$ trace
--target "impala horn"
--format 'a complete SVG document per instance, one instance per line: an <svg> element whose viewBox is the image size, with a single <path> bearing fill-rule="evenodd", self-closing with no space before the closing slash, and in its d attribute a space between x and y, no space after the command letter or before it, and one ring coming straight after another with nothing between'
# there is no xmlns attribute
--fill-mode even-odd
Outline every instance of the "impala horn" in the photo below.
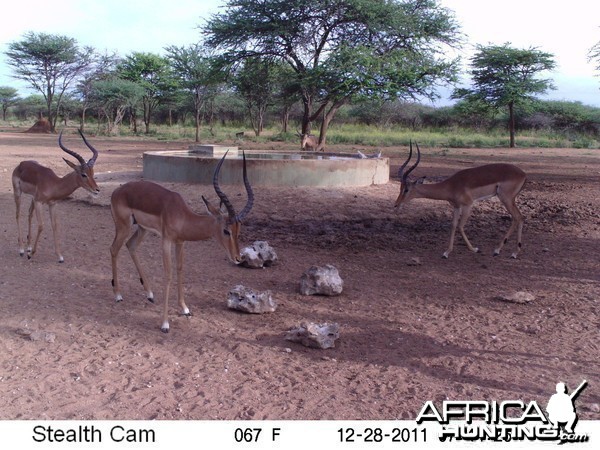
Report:
<svg viewBox="0 0 600 450"><path fill-rule="evenodd" d="M245 152L243 152L243 179L247 194L248 199L246 204L240 213L236 217L237 222L241 222L250 211L253 205L254 199L254 195L249 181L247 177L246 160L245 156Z"/></svg>
<svg viewBox="0 0 600 450"><path fill-rule="evenodd" d="M412 157L412 139L410 142L410 148L409 155L407 159L401 166L398 171L398 177L402 180L404 180L403 172L405 167L406 167Z"/></svg>
<svg viewBox="0 0 600 450"><path fill-rule="evenodd" d="M237 214L233 206L226 195L219 187L218 179L221 167L227 155L227 151L219 162L215 170L213 178L213 186L215 191L220 199L222 204L224 204L228 212L229 220L233 223L242 221L252 208L254 200L254 195L251 186L247 177L246 160L244 151L243 154L243 180L247 192L248 198L247 202L240 214Z"/></svg>
<svg viewBox="0 0 600 450"><path fill-rule="evenodd" d="M78 131L84 142L88 148L92 151L93 155L93 156L87 163L88 167L92 168L98 156L98 151L89 143L80 128Z"/></svg>
<svg viewBox="0 0 600 450"><path fill-rule="evenodd" d="M58 142L61 149L78 160L82 167L86 165L86 162L83 157L82 157L77 153L65 147L62 143L62 135L64 130L61 130L61 133L60 133Z"/></svg>
<svg viewBox="0 0 600 450"><path fill-rule="evenodd" d="M420 153L420 149L417 142L416 144L417 152L417 159L415 163L405 172L404 173L404 169L410 160L412 155L412 140L410 143L410 148L409 157L405 163L400 167L399 171L399 175L401 179L402 183L405 183L407 179L410 174L418 165L420 161L421 154Z"/></svg>

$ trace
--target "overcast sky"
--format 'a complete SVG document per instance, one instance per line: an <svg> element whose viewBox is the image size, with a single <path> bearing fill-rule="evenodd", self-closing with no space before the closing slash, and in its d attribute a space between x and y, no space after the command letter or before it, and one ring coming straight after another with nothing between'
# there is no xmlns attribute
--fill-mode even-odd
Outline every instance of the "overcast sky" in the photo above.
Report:
<svg viewBox="0 0 600 450"><path fill-rule="evenodd" d="M83 2L79 0L64 0L58 3L39 0L11 2L11 10L4 12L0 34L0 86L16 86L25 96L33 92L24 89L25 85L13 79L4 55L8 43L18 41L29 31L64 35L75 39L81 45L89 45L101 51L117 51L122 57L134 51L163 53L163 48L170 45L184 46L200 40L199 26L214 13L219 12L225 0L110 0ZM545 97L560 100L574 100L600 107L600 75L587 59L589 49L600 40L600 0L573 0L566 2L551 2L547 0L440 0L443 5L454 11L468 42L460 54L466 64L476 44L500 44L511 42L513 47L522 48L536 47L554 55L558 68L547 76L553 79L557 89ZM448 104L443 97L440 104Z"/></svg>

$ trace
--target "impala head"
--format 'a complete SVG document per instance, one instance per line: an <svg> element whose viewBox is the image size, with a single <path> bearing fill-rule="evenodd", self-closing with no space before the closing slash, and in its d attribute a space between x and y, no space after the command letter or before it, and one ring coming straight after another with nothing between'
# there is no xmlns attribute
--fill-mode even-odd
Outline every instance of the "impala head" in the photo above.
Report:
<svg viewBox="0 0 600 450"><path fill-rule="evenodd" d="M77 153L65 147L62 143L62 130L59 136L59 145L61 149L78 160L79 166L63 157L64 161L78 174L77 180L80 186L93 194L97 194L100 190L95 181L93 167L98 155L98 151L90 145L80 129L78 131L86 145L92 152L93 156L87 162Z"/></svg>
<svg viewBox="0 0 600 450"><path fill-rule="evenodd" d="M411 172L416 168L420 161L420 150L418 144L416 144L417 152L417 161L405 172L404 170L411 159L412 155L412 140L410 143L410 149L408 158L399 169L398 174L401 180L400 192L394 206L397 207L411 200L414 186L418 184L422 183L422 179L411 181L408 178Z"/></svg>
<svg viewBox="0 0 600 450"><path fill-rule="evenodd" d="M218 182L219 172L227 154L227 152L219 162L213 176L213 186L217 195L226 209L225 213L213 205L203 195L202 198L205 203L208 210L209 214L216 218L217 226L217 230L215 234L215 238L225 249L230 260L236 264L241 263L241 259L239 245L239 236L241 229L242 221L252 208L254 199L253 191L247 177L246 162L245 153L243 153L243 179L248 197L247 203L238 215L233 206L225 194L220 188Z"/></svg>

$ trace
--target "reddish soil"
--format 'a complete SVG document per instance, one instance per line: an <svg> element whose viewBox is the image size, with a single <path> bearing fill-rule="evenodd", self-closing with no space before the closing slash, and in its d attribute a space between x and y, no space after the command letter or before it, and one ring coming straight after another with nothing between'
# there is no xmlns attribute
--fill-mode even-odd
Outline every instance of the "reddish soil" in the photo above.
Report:
<svg viewBox="0 0 600 450"><path fill-rule="evenodd" d="M446 176L459 169L490 162L513 162L527 172L529 178L517 202L525 217L524 246L518 260L509 258L515 244L513 239L498 258L491 255L511 219L496 199L477 204L465 230L482 253L471 254L459 238L448 261L441 259L449 234L451 210L447 203L417 199L399 211L392 207L400 185L395 177L387 185L356 188L255 188L256 201L242 232L242 244L266 239L280 255L278 265L257 271L233 266L215 241L186 243L184 290L193 317L178 316L174 296L170 303L170 334L159 332L163 287L159 237L150 236L139 250L158 299L155 304L147 302L126 249L119 255L124 302L114 303L109 248L115 233L109 207L110 194L119 184L141 177L143 150L186 149L190 142L165 142L143 139L89 137L101 153L95 167L101 194L95 198L80 190L58 205L65 264L56 262L48 214L37 254L30 260L18 254L11 172L21 159L35 159L62 175L68 172L55 136L12 132L0 132L0 316L0 419L408 419L415 418L426 400L535 400L545 406L560 380L573 388L586 378L590 384L576 401L580 419L600 419L600 316L600 152L596 150L552 149L426 149L415 175ZM298 291L299 276L312 265L335 264L344 280L344 293L337 297L301 296ZM334 349L316 350L283 340L286 331L304 321L340 323L341 335ZM271 292L279 306L275 313L249 316L226 308L227 292L237 284ZM180 193L196 211L204 210L200 195L217 198L210 186L165 184ZM520 291L531 293L536 298L527 305L500 301L497 296ZM395 174L406 148L385 148ZM223 186L236 206L245 203L243 187ZM64 140L69 147L88 154L76 135L70 132ZM356 152L357 148L342 147L333 150ZM55 340L46 342L43 332Z"/></svg>

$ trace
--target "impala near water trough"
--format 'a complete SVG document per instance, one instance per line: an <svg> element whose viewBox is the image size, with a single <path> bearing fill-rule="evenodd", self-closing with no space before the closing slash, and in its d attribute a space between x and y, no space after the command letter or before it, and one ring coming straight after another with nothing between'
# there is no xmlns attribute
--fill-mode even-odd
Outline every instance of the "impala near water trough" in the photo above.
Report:
<svg viewBox="0 0 600 450"><path fill-rule="evenodd" d="M58 142L61 149L68 154L76 158L79 164L74 163L64 158L65 161L74 171L61 178L50 169L41 165L35 161L22 161L14 170L12 174L13 193L16 206L16 218L18 230L18 238L19 252L22 257L25 253L20 224L20 210L22 194L32 195L32 202L29 209L27 243L27 255L29 259L36 253L38 242L44 226L42 218L42 204L48 204L54 240L55 250L59 262L63 264L64 260L61 252L58 231L58 222L55 208L55 203L68 197L77 189L81 187L94 194L98 193L99 189L94 178L94 172L93 168L99 152L90 145L82 132L78 130L86 146L92 151L93 155L87 162L77 153L65 147L62 143L62 130L59 136ZM37 233L33 245L31 245L32 230L32 221L34 210L38 224Z"/></svg>
<svg viewBox="0 0 600 450"><path fill-rule="evenodd" d="M522 247L522 238L523 217L516 205L515 199L522 189L526 179L526 173L514 165L503 163L489 164L459 171L440 183L422 184L422 179L411 181L407 177L419 165L421 154L417 143L417 160L405 173L405 169L412 157L412 143L411 141L409 156L399 169L398 174L401 180L400 193L395 203L396 208L413 199L423 198L448 201L454 208L450 238L447 250L443 254L443 258L447 258L452 250L457 226L469 250L479 252L477 247L472 246L464 231L464 226L470 214L474 202L497 196L512 217L512 222L506 234L494 251L494 256L499 255L502 248L507 242L512 233L517 230L517 249L510 257L516 258Z"/></svg>
<svg viewBox="0 0 600 450"><path fill-rule="evenodd" d="M301 150L306 150L308 149L315 152L318 147L319 142L317 136L310 134L307 133L303 134L298 131L297 130L297 134L301 139Z"/></svg>
<svg viewBox="0 0 600 450"><path fill-rule="evenodd" d="M218 179L220 170L227 154L225 154L216 167L213 178L213 188L228 212L224 214L202 195L208 213L201 214L193 212L185 202L180 194L148 181L139 181L129 182L115 189L111 197L111 211L115 226L115 237L110 249L112 264L112 281L115 300L119 303L123 298L120 291L118 276L117 260L120 249L125 242L137 270L148 300L154 303L154 294L140 264L136 251L149 229L162 237L162 251L164 275L164 304L161 329L164 333L169 332L168 311L169 296L172 277L172 248L175 247L178 301L182 315L191 316L190 311L184 300L182 281L183 265L183 246L186 241L198 241L213 238L223 246L230 260L236 264L241 262L239 243L239 237L242 221L252 208L254 197L252 189L247 177L245 154L243 158L243 178L248 198L245 206L238 215L231 203L219 186Z"/></svg>

